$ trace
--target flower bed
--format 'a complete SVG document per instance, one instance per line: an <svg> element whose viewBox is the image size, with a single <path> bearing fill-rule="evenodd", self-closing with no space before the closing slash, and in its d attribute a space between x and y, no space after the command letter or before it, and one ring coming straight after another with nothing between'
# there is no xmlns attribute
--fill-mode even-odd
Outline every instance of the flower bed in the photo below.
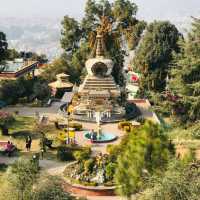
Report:
<svg viewBox="0 0 200 200"><path fill-rule="evenodd" d="M90 175L89 177L88 174L83 175L86 177L81 176L81 174L78 175L78 172L76 175L76 170L80 167L79 164L81 163L77 162L73 162L73 163L68 164L64 173L64 178L63 187L66 192L68 192L79 195L84 196L115 196L115 191L116 187L112 183L110 186L105 183L104 184L99 184L96 182L90 182L89 179ZM83 178L85 178L85 181L83 181Z"/></svg>
<svg viewBox="0 0 200 200"><path fill-rule="evenodd" d="M79 184L83 186L100 186L109 187L114 186L113 175L114 177L115 170L116 168L116 164L112 162L108 155L101 155L101 154L93 158L83 159L81 160L76 158L77 162L68 165L64 172L64 177L68 179L72 184ZM75 157L80 157L79 155L75 155Z"/></svg>

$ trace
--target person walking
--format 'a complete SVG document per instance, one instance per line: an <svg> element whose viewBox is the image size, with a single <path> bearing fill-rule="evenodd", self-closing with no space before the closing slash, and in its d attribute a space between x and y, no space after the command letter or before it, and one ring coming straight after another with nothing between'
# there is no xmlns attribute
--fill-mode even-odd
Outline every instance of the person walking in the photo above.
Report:
<svg viewBox="0 0 200 200"><path fill-rule="evenodd" d="M30 151L32 143L32 139L31 136L28 136L26 139L26 147L27 151Z"/></svg>

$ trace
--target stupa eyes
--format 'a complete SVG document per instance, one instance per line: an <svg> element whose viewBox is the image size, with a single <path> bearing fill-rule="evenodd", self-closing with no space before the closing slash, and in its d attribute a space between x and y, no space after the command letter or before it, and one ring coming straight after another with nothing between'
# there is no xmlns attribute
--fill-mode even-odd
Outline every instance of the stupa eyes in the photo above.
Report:
<svg viewBox="0 0 200 200"><path fill-rule="evenodd" d="M105 64L101 62L99 62L95 63L92 67L92 69L91 69L94 75L98 77L105 77L108 70L107 66Z"/></svg>

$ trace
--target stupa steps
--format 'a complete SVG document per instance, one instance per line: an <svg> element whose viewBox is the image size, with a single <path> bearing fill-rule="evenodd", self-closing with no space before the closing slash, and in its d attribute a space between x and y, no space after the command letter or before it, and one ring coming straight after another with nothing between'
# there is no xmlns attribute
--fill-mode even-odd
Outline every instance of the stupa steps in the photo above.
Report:
<svg viewBox="0 0 200 200"><path fill-rule="evenodd" d="M111 86L116 86L116 84L112 83L89 83L91 82L88 83L87 81L85 85L92 85L96 86L100 85L101 86L103 85L108 86L106 85Z"/></svg>
<svg viewBox="0 0 200 200"><path fill-rule="evenodd" d="M117 85L112 81L100 81L102 82L94 81L87 81L84 83L89 84L110 84Z"/></svg>
<svg viewBox="0 0 200 200"><path fill-rule="evenodd" d="M88 79L84 82L87 83L93 83L96 84L94 83L99 84L115 84L114 80L88 80Z"/></svg>
<svg viewBox="0 0 200 200"><path fill-rule="evenodd" d="M116 90L119 88L113 87L104 86L102 87L96 87L90 86L92 87L87 86L82 89L87 90L97 90L101 89L102 90Z"/></svg>
<svg viewBox="0 0 200 200"><path fill-rule="evenodd" d="M87 80L92 81L113 81L115 80L111 77L105 78L100 78L92 77L94 78L89 77L88 79L87 77Z"/></svg>

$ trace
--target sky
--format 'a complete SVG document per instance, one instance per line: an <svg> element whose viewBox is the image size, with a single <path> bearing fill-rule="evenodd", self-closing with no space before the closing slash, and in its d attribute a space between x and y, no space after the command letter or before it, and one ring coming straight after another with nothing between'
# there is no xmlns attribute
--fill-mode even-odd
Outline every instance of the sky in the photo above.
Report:
<svg viewBox="0 0 200 200"><path fill-rule="evenodd" d="M82 17L86 0L0 0L0 17L30 18L33 17L58 18L60 18L67 14L71 16L79 19ZM172 21L176 18L188 18L191 16L196 16L196 17L200 16L200 0L133 0L138 5L139 9L138 16L148 21L151 21L155 19L167 19Z"/></svg>

